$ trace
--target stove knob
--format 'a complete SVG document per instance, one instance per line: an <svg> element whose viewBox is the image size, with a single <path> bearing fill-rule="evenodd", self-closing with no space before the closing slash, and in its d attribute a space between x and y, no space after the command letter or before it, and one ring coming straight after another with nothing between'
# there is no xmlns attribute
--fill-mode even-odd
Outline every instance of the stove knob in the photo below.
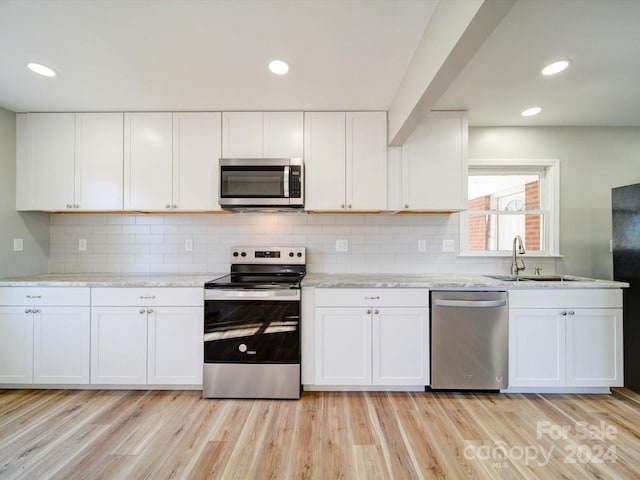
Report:
<svg viewBox="0 0 640 480"><path fill-rule="evenodd" d="M241 256L244 257L246 257L247 253L246 255L246 252L241 252Z"/></svg>
<svg viewBox="0 0 640 480"><path fill-rule="evenodd" d="M300 252L298 252L297 255L298 257L302 257L302 253Z"/></svg>
<svg viewBox="0 0 640 480"><path fill-rule="evenodd" d="M294 256L294 253L293 252L289 252L289 256L292 257Z"/></svg>
<svg viewBox="0 0 640 480"><path fill-rule="evenodd" d="M238 349L241 353L245 353L247 351L247 347L246 344L240 344L238 348Z"/></svg>
<svg viewBox="0 0 640 480"><path fill-rule="evenodd" d="M234 257L238 257L239 253L238 255L238 252L234 251L233 254Z"/></svg>

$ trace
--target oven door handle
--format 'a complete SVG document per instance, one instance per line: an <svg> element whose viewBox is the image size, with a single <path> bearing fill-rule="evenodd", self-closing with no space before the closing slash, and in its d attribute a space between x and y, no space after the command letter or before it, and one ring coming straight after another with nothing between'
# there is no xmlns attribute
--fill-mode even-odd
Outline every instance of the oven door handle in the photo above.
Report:
<svg viewBox="0 0 640 480"><path fill-rule="evenodd" d="M268 300L283 301L292 300L296 301L300 299L300 291L296 289L295 290L287 289L259 290L223 290L205 289L204 300Z"/></svg>

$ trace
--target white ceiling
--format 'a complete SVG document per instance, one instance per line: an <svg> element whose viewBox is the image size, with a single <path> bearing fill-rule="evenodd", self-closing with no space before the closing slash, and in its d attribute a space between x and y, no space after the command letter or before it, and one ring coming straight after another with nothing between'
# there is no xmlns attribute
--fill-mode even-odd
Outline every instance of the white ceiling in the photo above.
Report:
<svg viewBox="0 0 640 480"><path fill-rule="evenodd" d="M388 110L438 5L438 0L0 0L0 106L15 111L305 110ZM640 125L640 0L519 0L431 108L469 110L470 125ZM538 71L549 61L569 57L573 62L570 69L554 78L543 78ZM30 60L52 65L61 75L53 79L36 76L25 68ZM276 57L290 62L291 72L279 78L266 71L267 62ZM519 111L534 104L544 108L537 117L522 118ZM439 0L479 3L483 0Z"/></svg>

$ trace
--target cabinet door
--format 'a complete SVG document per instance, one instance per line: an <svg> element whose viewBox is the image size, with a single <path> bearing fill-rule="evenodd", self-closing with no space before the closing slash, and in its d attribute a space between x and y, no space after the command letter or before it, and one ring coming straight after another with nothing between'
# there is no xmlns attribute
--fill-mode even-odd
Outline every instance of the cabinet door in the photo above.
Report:
<svg viewBox="0 0 640 480"><path fill-rule="evenodd" d="M76 133L75 138L76 161L75 166L75 203L81 210L122 210L123 206L123 113L77 113L76 117L75 128Z"/></svg>
<svg viewBox="0 0 640 480"><path fill-rule="evenodd" d="M91 315L91 384L145 384L147 380L147 315L146 308L138 307L93 307Z"/></svg>
<svg viewBox="0 0 640 480"><path fill-rule="evenodd" d="M262 112L222 112L222 154L223 158L263 158L263 117Z"/></svg>
<svg viewBox="0 0 640 480"><path fill-rule="evenodd" d="M345 112L306 112L305 116L304 141L305 161L305 210L341 210L346 207L345 178Z"/></svg>
<svg viewBox="0 0 640 480"><path fill-rule="evenodd" d="M41 307L35 309L34 318L34 383L43 384L88 384L90 379L90 307Z"/></svg>
<svg viewBox="0 0 640 480"><path fill-rule="evenodd" d="M75 122L73 113L31 113L17 115L17 210L68 210L74 207Z"/></svg>
<svg viewBox="0 0 640 480"><path fill-rule="evenodd" d="M175 113L173 117L174 162L173 175L173 200L172 205L181 210L221 210L218 201L219 177L219 159L221 155L221 114L217 112L192 112L190 113Z"/></svg>
<svg viewBox="0 0 640 480"><path fill-rule="evenodd" d="M594 386L623 386L622 321L622 309L569 309L566 320L567 385L583 387Z"/></svg>
<svg viewBox="0 0 640 480"><path fill-rule="evenodd" d="M346 117L346 200L347 208L360 211L387 210L387 125L385 112L347 112Z"/></svg>
<svg viewBox="0 0 640 480"><path fill-rule="evenodd" d="M263 156L266 158L303 158L303 112L263 112Z"/></svg>
<svg viewBox="0 0 640 480"><path fill-rule="evenodd" d="M319 385L370 385L372 380L371 359L371 314L364 308L316 308L316 372L315 383Z"/></svg>
<svg viewBox="0 0 640 480"><path fill-rule="evenodd" d="M467 125L466 114L459 112L435 112L428 115L402 146L402 209L409 210L448 211L463 210L467 206Z"/></svg>
<svg viewBox="0 0 640 480"><path fill-rule="evenodd" d="M428 312L427 308L395 308L385 307L378 309L374 309L372 319L372 334L373 384L380 385L429 385L429 355Z"/></svg>
<svg viewBox="0 0 640 480"><path fill-rule="evenodd" d="M124 209L129 210L164 210L172 208L172 113L125 113L124 186Z"/></svg>
<svg viewBox="0 0 640 480"><path fill-rule="evenodd" d="M564 386L566 376L565 321L557 309L511 309L509 315L509 386Z"/></svg>
<svg viewBox="0 0 640 480"><path fill-rule="evenodd" d="M33 382L33 317L31 313L25 313L25 307L0 307L0 383L15 384L27 384Z"/></svg>
<svg viewBox="0 0 640 480"><path fill-rule="evenodd" d="M203 357L203 319L204 315L202 307L156 307L149 309L148 326L148 384L186 384L197 385L202 383Z"/></svg>

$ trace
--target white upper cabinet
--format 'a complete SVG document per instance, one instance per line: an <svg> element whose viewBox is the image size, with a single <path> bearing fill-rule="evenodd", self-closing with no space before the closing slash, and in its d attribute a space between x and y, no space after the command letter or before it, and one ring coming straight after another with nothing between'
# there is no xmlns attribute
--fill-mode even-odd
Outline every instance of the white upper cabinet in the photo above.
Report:
<svg viewBox="0 0 640 480"><path fill-rule="evenodd" d="M378 211L387 209L387 129L385 112L307 112L305 116L305 148L306 190L305 209L320 211Z"/></svg>
<svg viewBox="0 0 640 480"><path fill-rule="evenodd" d="M299 158L303 156L303 112L222 112L222 157L227 158Z"/></svg>
<svg viewBox="0 0 640 480"><path fill-rule="evenodd" d="M198 210L220 210L218 199L219 172L218 161L221 155L221 112L194 112L190 113L173 113L173 198L172 205L176 205L176 209L193 211Z"/></svg>
<svg viewBox="0 0 640 480"><path fill-rule="evenodd" d="M173 130L172 113L163 112L159 113L125 113L125 119L124 184L124 210L156 210L173 208L172 188L173 168L172 156L173 152L172 134Z"/></svg>
<svg viewBox="0 0 640 480"><path fill-rule="evenodd" d="M344 208L345 204L346 171L345 166L345 124L346 120L344 112L306 112L305 120L305 210L339 210Z"/></svg>
<svg viewBox="0 0 640 480"><path fill-rule="evenodd" d="M123 117L121 113L30 113L17 115L17 210L49 210L53 211L84 210L122 210L122 177Z"/></svg>
<svg viewBox="0 0 640 480"><path fill-rule="evenodd" d="M402 146L402 158L401 205L392 206L393 210L422 211L457 211L466 209L467 201L467 156L468 126L466 112L431 112L415 130Z"/></svg>
<svg viewBox="0 0 640 480"><path fill-rule="evenodd" d="M159 113L125 113L125 182L124 206L126 210L171 211L200 211L219 210L218 197L218 162L221 146L221 114L217 112L173 113L163 112Z"/></svg>
<svg viewBox="0 0 640 480"><path fill-rule="evenodd" d="M123 113L77 113L75 125L76 134L75 138L76 152L75 183L75 203L81 210L122 210L123 206Z"/></svg>

